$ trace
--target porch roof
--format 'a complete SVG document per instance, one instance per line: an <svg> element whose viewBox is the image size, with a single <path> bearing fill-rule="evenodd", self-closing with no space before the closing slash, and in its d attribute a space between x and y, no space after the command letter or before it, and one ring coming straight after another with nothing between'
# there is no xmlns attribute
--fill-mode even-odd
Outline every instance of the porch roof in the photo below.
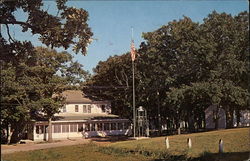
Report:
<svg viewBox="0 0 250 161"><path fill-rule="evenodd" d="M62 113L55 115L55 116L53 120L54 121L62 121L73 120L71 121L76 120L89 120L106 119L112 119L119 118L119 116L111 114L96 114L98 113L84 114L68 113Z"/></svg>
<svg viewBox="0 0 250 161"><path fill-rule="evenodd" d="M63 114L59 114L55 115L53 119L52 118L52 123L56 123L65 122L63 123L78 122L97 122L101 121L102 122L129 122L129 120L127 119L122 119L117 116L118 115L108 114L80 114L70 113L67 113ZM48 124L48 120L42 119L34 121L34 123L37 124Z"/></svg>

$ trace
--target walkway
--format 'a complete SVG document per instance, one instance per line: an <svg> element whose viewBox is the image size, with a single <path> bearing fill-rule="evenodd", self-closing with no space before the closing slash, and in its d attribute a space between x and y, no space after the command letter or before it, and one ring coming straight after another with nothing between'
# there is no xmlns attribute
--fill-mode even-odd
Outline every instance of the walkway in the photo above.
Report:
<svg viewBox="0 0 250 161"><path fill-rule="evenodd" d="M47 143L43 142L39 143L35 143L33 142L25 144L5 145L1 145L1 154L7 154L22 151L27 151L43 149L52 148L56 147L67 146L83 144L89 143L90 140L88 139L82 139L76 138L78 139L72 139L62 140L51 143Z"/></svg>

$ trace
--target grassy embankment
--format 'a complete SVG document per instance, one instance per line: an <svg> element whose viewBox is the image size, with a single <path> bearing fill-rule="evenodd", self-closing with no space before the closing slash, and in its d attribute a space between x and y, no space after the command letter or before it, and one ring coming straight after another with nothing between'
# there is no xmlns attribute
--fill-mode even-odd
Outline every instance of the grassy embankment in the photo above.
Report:
<svg viewBox="0 0 250 161"><path fill-rule="evenodd" d="M20 152L2 156L3 159L9 161L18 161L22 160L29 161L51 160L56 161L81 161L79 160L98 161L106 160L113 161L125 161L156 160L183 160L196 161L200 160L205 161L212 161L216 160L227 161L242 161L248 159L249 153L249 128L241 128L239 129L233 129L191 134L185 135L181 135L169 136L170 148L166 150L165 143L165 137L159 137L141 140L133 140L101 145L92 144L72 146L41 150L26 152ZM220 138L224 141L224 154L218 154L218 144ZM187 138L192 138L192 148L188 149L186 144Z"/></svg>

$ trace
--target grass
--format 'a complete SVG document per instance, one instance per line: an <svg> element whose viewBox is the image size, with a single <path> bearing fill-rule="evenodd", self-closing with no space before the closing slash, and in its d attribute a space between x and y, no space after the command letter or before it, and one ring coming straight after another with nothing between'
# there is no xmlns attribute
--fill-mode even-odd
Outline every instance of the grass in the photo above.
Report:
<svg viewBox="0 0 250 161"><path fill-rule="evenodd" d="M20 152L4 155L2 156L5 161L60 161L100 161L104 160L113 161L165 161L163 160L172 161L243 161L248 159L249 155L249 128L241 128L237 129L234 129L215 131L185 135L181 135L169 136L170 148L166 149L164 141L166 137L159 137L140 140L135 140L125 141L108 144L92 144L69 146L49 149L26 152ZM221 138L224 142L224 149L225 153L221 154L218 154L218 142ZM188 137L192 139L192 149L187 149L186 140Z"/></svg>
<svg viewBox="0 0 250 161"><path fill-rule="evenodd" d="M238 128L236 129L232 129L215 131L200 133L188 134L169 136L170 149L166 149L165 142L165 137L159 137L148 139L132 141L120 142L114 143L110 145L112 147L126 149L143 149L149 151L166 151L172 155L178 155L185 154L189 157L197 157L201 155L205 152L216 153L220 150L218 144L220 139L222 139L224 143L224 151L228 153L233 152L248 152L250 148L249 145L250 142L249 137L249 128ZM191 138L192 142L192 148L188 150L187 143L187 138Z"/></svg>
<svg viewBox="0 0 250 161"><path fill-rule="evenodd" d="M104 160L113 161L129 161L148 160L148 158L141 155L136 155L132 154L128 155L118 154L113 154L111 155L100 152L100 146L93 144L89 144L85 145L81 145L69 146L54 148L42 150L38 150L27 152L18 152L6 155L3 155L3 160L6 161L100 161Z"/></svg>

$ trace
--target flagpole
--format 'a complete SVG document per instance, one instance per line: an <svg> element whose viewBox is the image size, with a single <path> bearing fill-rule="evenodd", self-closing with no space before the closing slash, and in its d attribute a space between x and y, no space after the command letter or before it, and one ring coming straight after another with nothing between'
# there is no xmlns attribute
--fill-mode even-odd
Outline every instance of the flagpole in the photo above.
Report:
<svg viewBox="0 0 250 161"><path fill-rule="evenodd" d="M134 60L132 60L132 67L133 79L132 77L133 81L133 120L134 124L133 122L134 126L133 128L134 134L134 139L136 136L136 117L135 102L135 79L134 81L135 73L134 64ZM133 42L133 28L131 28L132 32L132 36L131 37Z"/></svg>

